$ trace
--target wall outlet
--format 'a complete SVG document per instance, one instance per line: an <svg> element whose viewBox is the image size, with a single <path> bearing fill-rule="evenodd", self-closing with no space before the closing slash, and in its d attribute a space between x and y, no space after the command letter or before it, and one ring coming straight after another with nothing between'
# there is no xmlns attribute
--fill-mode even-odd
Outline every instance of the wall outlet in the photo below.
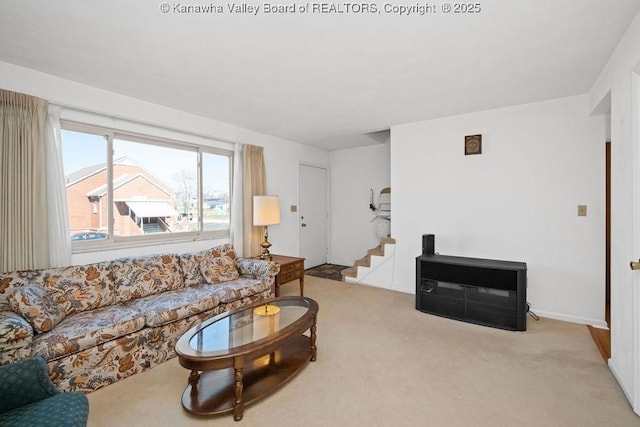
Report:
<svg viewBox="0 0 640 427"><path fill-rule="evenodd" d="M578 205L578 216L587 216L587 205Z"/></svg>

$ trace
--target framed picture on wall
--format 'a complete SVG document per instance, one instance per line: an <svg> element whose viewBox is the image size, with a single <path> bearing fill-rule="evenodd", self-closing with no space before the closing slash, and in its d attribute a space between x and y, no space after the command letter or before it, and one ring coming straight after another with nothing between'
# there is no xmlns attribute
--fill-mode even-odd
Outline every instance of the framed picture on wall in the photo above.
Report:
<svg viewBox="0 0 640 427"><path fill-rule="evenodd" d="M482 150L482 135L478 134L479 135L469 135L465 136L465 155L481 154Z"/></svg>

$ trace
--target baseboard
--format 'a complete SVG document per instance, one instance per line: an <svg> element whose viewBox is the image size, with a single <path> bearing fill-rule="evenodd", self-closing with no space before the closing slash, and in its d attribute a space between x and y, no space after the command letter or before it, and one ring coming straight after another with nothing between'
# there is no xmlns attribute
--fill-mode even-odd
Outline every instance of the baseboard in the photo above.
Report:
<svg viewBox="0 0 640 427"><path fill-rule="evenodd" d="M330 260L326 262L329 264L331 264L345 266L350 267L348 266L353 266L355 261L354 260L350 261L338 260Z"/></svg>
<svg viewBox="0 0 640 427"><path fill-rule="evenodd" d="M633 401L632 396L624 386L624 382L621 379L616 369L616 365L613 360L613 358L610 358L608 362L608 366L610 370L614 376L618 384L622 390L625 396L631 405Z"/></svg>
<svg viewBox="0 0 640 427"><path fill-rule="evenodd" d="M543 311L532 309L531 311L541 317L549 318L557 320L565 321L579 324L590 325L597 328L604 329L608 329L608 327L605 320L600 320L575 316Z"/></svg>
<svg viewBox="0 0 640 427"><path fill-rule="evenodd" d="M415 286L409 287L411 288L406 288L394 287L392 282L391 289L390 287L391 290L407 294L411 294L415 295Z"/></svg>

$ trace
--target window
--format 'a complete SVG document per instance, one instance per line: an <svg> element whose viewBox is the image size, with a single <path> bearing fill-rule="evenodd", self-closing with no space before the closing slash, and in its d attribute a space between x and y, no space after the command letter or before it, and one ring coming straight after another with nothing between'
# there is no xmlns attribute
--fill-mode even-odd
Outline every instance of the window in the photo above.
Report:
<svg viewBox="0 0 640 427"><path fill-rule="evenodd" d="M62 138L63 158L71 239L75 249L89 246L93 248L105 244L167 240L190 238L194 236L224 237L229 235L231 174L233 152L226 150L117 131L112 129L98 128L72 123L63 123Z"/></svg>

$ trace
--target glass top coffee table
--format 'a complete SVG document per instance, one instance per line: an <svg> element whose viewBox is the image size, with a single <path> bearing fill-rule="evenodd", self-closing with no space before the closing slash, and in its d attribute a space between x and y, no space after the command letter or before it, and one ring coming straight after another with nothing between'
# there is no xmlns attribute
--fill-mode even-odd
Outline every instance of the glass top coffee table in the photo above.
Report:
<svg viewBox="0 0 640 427"><path fill-rule="evenodd" d="M222 313L195 326L185 333L177 342L176 349L180 364L191 372L182 400L182 405L188 412L199 415L211 415L233 412L236 422L242 419L244 407L272 393L291 379L310 361L316 361L316 326L318 305L314 300L304 297L283 297L248 305L235 311ZM310 329L309 336L303 334Z"/></svg>

